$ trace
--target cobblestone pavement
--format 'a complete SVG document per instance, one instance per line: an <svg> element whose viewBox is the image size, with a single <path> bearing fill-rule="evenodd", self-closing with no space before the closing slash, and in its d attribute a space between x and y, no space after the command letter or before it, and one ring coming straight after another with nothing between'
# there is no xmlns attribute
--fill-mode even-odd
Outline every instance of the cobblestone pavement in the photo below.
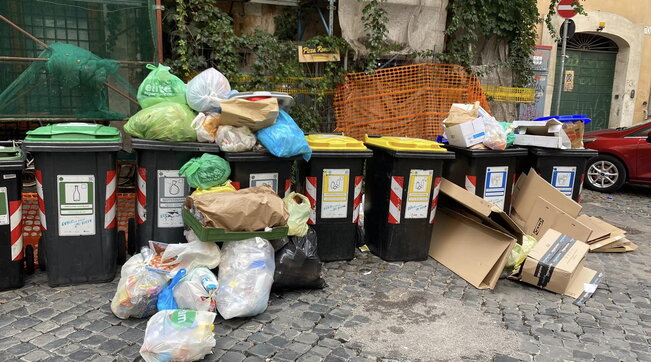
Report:
<svg viewBox="0 0 651 362"><path fill-rule="evenodd" d="M588 360L603 361L636 360L651 361L651 250L651 188L629 186L625 191L611 196L585 191L583 203L586 213L601 217L629 231L630 239L641 247L636 251L626 254L589 254L587 266L605 272L605 278L594 296L582 307L573 306L571 299L508 280L500 280L494 291L479 291L433 260L423 262L387 263L367 253L360 253L354 261L327 264L325 275L329 287L321 291L306 291L272 295L268 310L255 318L224 321L218 318L216 325L217 345L207 360L234 361L290 361L441 360L489 360L510 361L518 359L529 361ZM143 338L146 320L120 320L112 315L109 305L117 283L55 288L48 288L44 272L30 276L22 289L0 293L0 360L57 360L132 361L139 358L138 351Z"/></svg>

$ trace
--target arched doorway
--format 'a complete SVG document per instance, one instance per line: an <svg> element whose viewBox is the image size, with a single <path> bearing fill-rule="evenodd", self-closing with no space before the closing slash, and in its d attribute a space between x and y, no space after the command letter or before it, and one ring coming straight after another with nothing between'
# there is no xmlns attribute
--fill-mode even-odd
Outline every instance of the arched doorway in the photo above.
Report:
<svg viewBox="0 0 651 362"><path fill-rule="evenodd" d="M565 73L561 79L563 83L560 110L560 115L571 114L585 114L594 121L586 126L586 130L601 129L608 128L610 114L613 84L617 54L620 49L615 42L603 36L589 33L576 33L567 43L567 56L565 64ZM557 55L556 74L560 71L561 55L561 47L559 43ZM552 105L552 113L555 112L557 99L557 88L555 88Z"/></svg>

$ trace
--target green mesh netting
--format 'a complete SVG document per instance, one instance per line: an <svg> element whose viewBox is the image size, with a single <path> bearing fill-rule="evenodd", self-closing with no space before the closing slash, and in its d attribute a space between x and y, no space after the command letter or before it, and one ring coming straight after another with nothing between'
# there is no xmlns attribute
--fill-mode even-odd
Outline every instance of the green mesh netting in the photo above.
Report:
<svg viewBox="0 0 651 362"><path fill-rule="evenodd" d="M76 118L91 118L120 119L126 117L126 115L111 111L107 105L107 95L105 82L109 82L109 75L118 78L120 84L128 84L116 74L119 69L119 65L116 61L103 59L84 49L68 44L54 43L38 56L48 61L35 61L13 82L0 94L0 112L10 108L21 96L45 81L47 77L57 82L63 89L76 89L86 96L81 98L80 111L76 114Z"/></svg>
<svg viewBox="0 0 651 362"><path fill-rule="evenodd" d="M58 119L79 118L103 120L124 119L136 113L140 108L104 85L104 81L136 99L137 87L147 74L145 64L156 63L156 30L154 0L36 0L0 1L0 13L37 38L52 47L46 50L36 42L14 29L0 20L0 56L16 57L16 60L0 60L0 121L32 119Z"/></svg>

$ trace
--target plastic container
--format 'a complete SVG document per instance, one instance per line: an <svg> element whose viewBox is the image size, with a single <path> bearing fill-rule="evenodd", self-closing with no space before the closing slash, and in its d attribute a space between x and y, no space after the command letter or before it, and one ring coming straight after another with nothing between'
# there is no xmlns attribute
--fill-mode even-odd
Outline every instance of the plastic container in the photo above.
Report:
<svg viewBox="0 0 651 362"><path fill-rule="evenodd" d="M280 239L287 236L288 230L288 226L280 226L274 227L269 231L255 231L251 232L243 231L237 232L227 231L221 228L207 227L203 226L200 221L195 218L187 209L182 209L183 222L194 232L199 240L205 242L216 242L237 241L256 237L260 237L269 240Z"/></svg>
<svg viewBox="0 0 651 362"><path fill-rule="evenodd" d="M121 137L118 129L100 125L80 123L69 123L44 126L28 132L22 147L34 156L41 225L43 231L39 249L43 249L49 285L54 286L113 281L116 272L117 244L117 189L116 155L121 146Z"/></svg>
<svg viewBox="0 0 651 362"><path fill-rule="evenodd" d="M365 137L365 145L373 151L373 157L367 161L366 170L365 203L365 243L372 252L387 261L427 260L432 228L435 216L439 185L442 173L444 162L454 158L454 154L445 150L436 142L412 138L390 137Z"/></svg>
<svg viewBox="0 0 651 362"><path fill-rule="evenodd" d="M556 188L567 196L578 202L580 201L587 163L589 159L598 155L598 151L589 149L571 149L565 150L533 147L529 149L529 155L522 171L528 172L530 168L534 168L541 176Z"/></svg>
<svg viewBox="0 0 651 362"><path fill-rule="evenodd" d="M317 234L318 256L321 261L330 261L349 260L353 259L356 245L357 225L362 195L361 194L365 159L372 157L373 153L361 141L340 135L324 134L315 134L306 136L309 145L313 152L309 162L302 160L298 161L298 177L299 189L310 201L313 210L310 216L308 223L313 226Z"/></svg>
<svg viewBox="0 0 651 362"><path fill-rule="evenodd" d="M21 149L3 141L0 145L0 269L0 290L16 289L24 286L24 260L22 226L22 171L25 165L25 158Z"/></svg>
<svg viewBox="0 0 651 362"><path fill-rule="evenodd" d="M456 156L455 160L446 164L444 174L445 178L497 206L506 212L510 212L512 189L516 178L518 162L519 158L527 156L528 150L524 148L508 148L504 150L475 150L447 145L447 149L454 152Z"/></svg>
<svg viewBox="0 0 651 362"><path fill-rule="evenodd" d="M216 144L193 142L166 142L133 138L132 147L136 150L138 167L137 178L137 183L136 246L136 250L148 246L148 241L153 240L168 243L175 243L184 242L182 212L184 202L190 191L190 187L184 176L178 174L179 169L192 158L199 157L204 153L219 153L220 149Z"/></svg>
<svg viewBox="0 0 651 362"><path fill-rule="evenodd" d="M291 190L291 169L294 161L300 158L300 156L285 158L278 158L267 152L259 152L252 151L248 152L224 152L223 158L230 162L231 172L230 178L234 187L238 190L244 188L268 185L281 197L282 197Z"/></svg>

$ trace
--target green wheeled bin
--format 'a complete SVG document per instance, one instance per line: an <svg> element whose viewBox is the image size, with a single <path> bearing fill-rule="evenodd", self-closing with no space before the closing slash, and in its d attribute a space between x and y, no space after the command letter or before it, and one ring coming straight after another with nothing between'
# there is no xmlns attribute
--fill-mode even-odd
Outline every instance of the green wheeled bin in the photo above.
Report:
<svg viewBox="0 0 651 362"><path fill-rule="evenodd" d="M121 137L118 129L101 125L81 123L66 123L44 126L28 132L22 147L34 156L38 199L42 230L42 238L38 248L43 248L49 286L55 286L112 281L115 277L118 248L117 237L117 181L116 156L121 147Z"/></svg>

